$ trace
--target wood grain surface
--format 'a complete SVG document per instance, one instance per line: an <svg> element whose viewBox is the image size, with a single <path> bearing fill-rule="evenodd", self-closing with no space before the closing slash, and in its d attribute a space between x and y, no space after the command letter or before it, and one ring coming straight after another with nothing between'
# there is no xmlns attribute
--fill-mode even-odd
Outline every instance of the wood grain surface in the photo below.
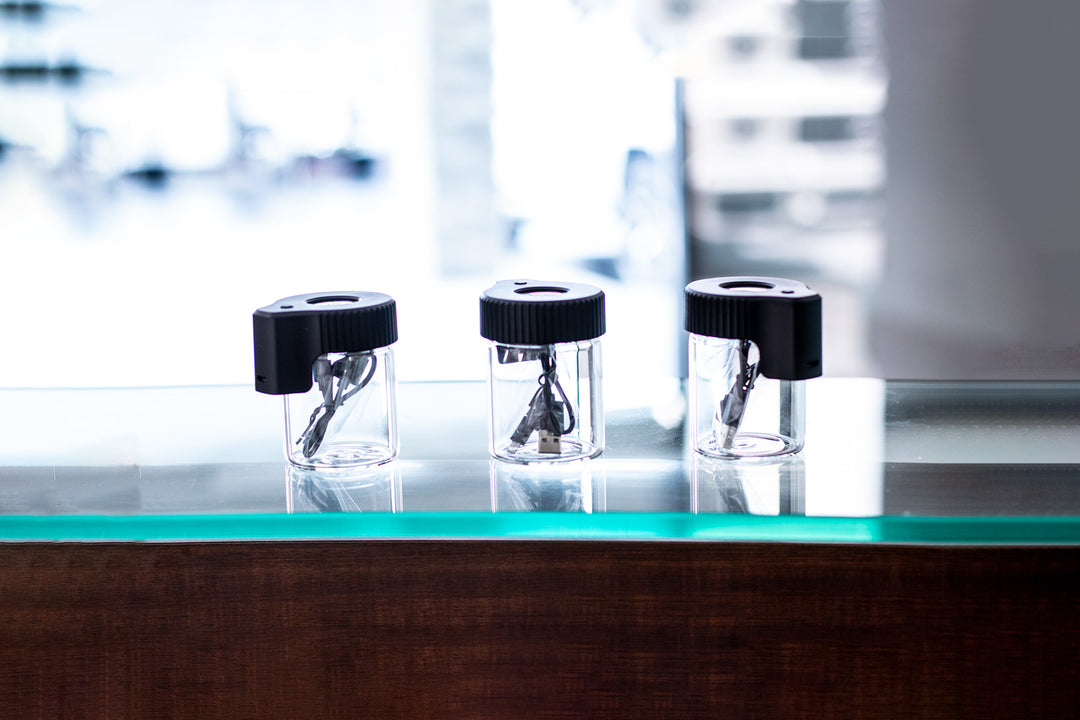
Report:
<svg viewBox="0 0 1080 720"><path fill-rule="evenodd" d="M358 718L1065 717L1080 714L1079 550L1066 548L965 548L656 542L345 541L178 544L0 544L0 718Z"/></svg>

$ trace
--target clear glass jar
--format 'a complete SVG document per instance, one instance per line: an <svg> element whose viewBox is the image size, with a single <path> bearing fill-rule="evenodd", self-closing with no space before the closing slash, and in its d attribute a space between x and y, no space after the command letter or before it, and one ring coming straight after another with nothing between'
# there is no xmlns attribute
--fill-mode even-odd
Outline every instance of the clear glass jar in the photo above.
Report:
<svg viewBox="0 0 1080 720"><path fill-rule="evenodd" d="M494 457L519 463L575 460L598 456L604 448L604 428L601 389L601 354L599 337L590 340L542 345L511 345L489 342L490 450Z"/></svg>
<svg viewBox="0 0 1080 720"><path fill-rule="evenodd" d="M774 380L757 374L760 352L753 341L712 337L690 333L690 373L689 404L692 447L706 456L731 459L775 457L799 452L805 443L805 380Z"/></svg>
<svg viewBox="0 0 1080 720"><path fill-rule="evenodd" d="M513 462L526 463L576 460L598 456L604 448L604 425L601 389L602 382L600 340L605 331L605 297L602 290L589 284L518 279L501 281L484 291L480 299L480 334L489 341L490 451L494 457Z"/></svg>
<svg viewBox="0 0 1080 720"><path fill-rule="evenodd" d="M397 456L399 447L396 412L393 352L389 346L361 352L323 354L312 365L312 388L306 393L285 395L285 447L289 462L307 468L342 468L385 463Z"/></svg>
<svg viewBox="0 0 1080 720"><path fill-rule="evenodd" d="M722 459L768 458L798 453L805 443L805 380L821 376L821 296L799 281L755 275L698 279L685 288L686 309L685 328L689 334L689 445L698 453Z"/></svg>
<svg viewBox="0 0 1080 720"><path fill-rule="evenodd" d="M397 456L399 445L396 414L394 357L390 346L397 340L396 303L390 296L366 290L307 294L285 298L253 312L253 330L256 391L285 397L285 455L297 467L316 469L345 468L385 463Z"/></svg>

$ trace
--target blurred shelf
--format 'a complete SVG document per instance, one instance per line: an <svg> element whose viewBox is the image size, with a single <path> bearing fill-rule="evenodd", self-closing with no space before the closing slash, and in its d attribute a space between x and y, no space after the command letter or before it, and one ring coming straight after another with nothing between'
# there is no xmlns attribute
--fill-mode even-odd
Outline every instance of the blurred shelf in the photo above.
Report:
<svg viewBox="0 0 1080 720"><path fill-rule="evenodd" d="M486 446L486 389L483 383L404 383L398 390L403 453L397 461L371 470L328 475L298 472L281 460L281 401L238 386L223 387L0 391L0 436L0 540L100 540L382 539L545 539L974 544L1080 544L1080 383L923 383L825 378L808 383L807 450L782 463L715 464L686 451L681 422L682 395L675 380L639 388L607 387L608 451L599 459L540 468L489 461Z"/></svg>

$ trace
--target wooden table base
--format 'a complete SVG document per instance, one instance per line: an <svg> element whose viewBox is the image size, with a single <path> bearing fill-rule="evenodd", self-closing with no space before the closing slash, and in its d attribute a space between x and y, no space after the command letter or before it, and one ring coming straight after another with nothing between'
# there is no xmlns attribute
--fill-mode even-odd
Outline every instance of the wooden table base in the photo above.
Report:
<svg viewBox="0 0 1080 720"><path fill-rule="evenodd" d="M345 541L176 544L0 544L0 718L399 718L1064 717L1080 713L1080 550L1067 548L967 548L658 542Z"/></svg>

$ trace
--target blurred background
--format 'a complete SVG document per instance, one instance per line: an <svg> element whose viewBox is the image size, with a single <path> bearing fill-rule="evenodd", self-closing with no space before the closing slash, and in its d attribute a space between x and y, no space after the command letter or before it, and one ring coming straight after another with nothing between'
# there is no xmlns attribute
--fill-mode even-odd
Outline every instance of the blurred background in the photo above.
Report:
<svg viewBox="0 0 1080 720"><path fill-rule="evenodd" d="M0 298L3 304L0 385L8 387L95 387L251 383L251 312L284 296L314 291L360 289L391 293L399 304L399 377L405 380L480 379L486 367L478 331L478 294L498 279L517 276L593 282L608 292L607 376L641 384L684 374L682 287L692 278L740 274L777 275L802 279L824 295L826 375L903 378L1080 378L1080 204L1072 199L1080 183L1080 100L1070 74L1080 59L1080 9L1046 0L1016 5L1000 0L568 0L522 4L506 0L321 1L305 5L234 0L48 2L3 0L0 4Z"/></svg>

